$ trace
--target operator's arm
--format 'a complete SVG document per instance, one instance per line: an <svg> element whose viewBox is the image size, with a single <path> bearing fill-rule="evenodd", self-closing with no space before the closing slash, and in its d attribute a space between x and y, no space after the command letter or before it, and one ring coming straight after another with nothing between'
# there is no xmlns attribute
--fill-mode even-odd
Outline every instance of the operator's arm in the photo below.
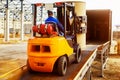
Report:
<svg viewBox="0 0 120 80"><path fill-rule="evenodd" d="M64 34L64 28L62 24L58 21L57 23L59 30L63 32Z"/></svg>

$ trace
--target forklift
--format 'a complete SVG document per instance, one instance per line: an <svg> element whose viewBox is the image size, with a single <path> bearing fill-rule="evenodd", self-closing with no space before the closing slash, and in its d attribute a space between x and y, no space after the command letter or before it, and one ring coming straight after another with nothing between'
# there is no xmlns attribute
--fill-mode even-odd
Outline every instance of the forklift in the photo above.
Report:
<svg viewBox="0 0 120 80"><path fill-rule="evenodd" d="M28 41L27 56L28 54L27 67L29 72L37 71L38 72L57 72L58 75L63 76L66 74L68 66L69 65L72 63L79 63L81 60L81 48L79 44L77 42L77 33L79 33L79 29L80 25L78 25L79 21L79 18L77 18L75 12L74 7L75 7L73 2L57 2L52 4L54 9L55 7L56 9L56 18L61 22L64 27L64 36L59 35L59 31L56 24L52 23L42 24L44 23L36 24L37 7L39 6L43 9L48 4L37 3L39 4L34 4L34 26L32 27L33 35L34 37L29 39ZM41 14L42 12L44 10L41 10Z"/></svg>

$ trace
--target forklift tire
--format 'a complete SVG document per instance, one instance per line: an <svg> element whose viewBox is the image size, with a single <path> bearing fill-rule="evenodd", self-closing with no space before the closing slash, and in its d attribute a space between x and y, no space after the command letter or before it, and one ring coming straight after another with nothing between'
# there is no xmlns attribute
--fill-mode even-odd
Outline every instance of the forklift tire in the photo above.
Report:
<svg viewBox="0 0 120 80"><path fill-rule="evenodd" d="M78 46L76 51L75 58L75 63L79 63L81 60L81 50L80 46Z"/></svg>
<svg viewBox="0 0 120 80"><path fill-rule="evenodd" d="M67 68L67 60L65 56L63 56L58 59L57 72L60 76L64 76L66 74Z"/></svg>
<svg viewBox="0 0 120 80"><path fill-rule="evenodd" d="M31 68L27 59L27 68L28 72L33 73L34 72Z"/></svg>

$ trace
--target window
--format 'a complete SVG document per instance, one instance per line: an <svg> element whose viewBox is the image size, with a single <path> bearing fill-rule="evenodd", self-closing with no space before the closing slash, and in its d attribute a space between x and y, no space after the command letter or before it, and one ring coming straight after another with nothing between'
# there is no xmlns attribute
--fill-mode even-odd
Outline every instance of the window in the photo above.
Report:
<svg viewBox="0 0 120 80"><path fill-rule="evenodd" d="M48 46L43 46L42 49L43 47L43 52L50 52L50 47Z"/></svg>
<svg viewBox="0 0 120 80"><path fill-rule="evenodd" d="M33 52L40 52L40 45L32 45L31 50Z"/></svg>

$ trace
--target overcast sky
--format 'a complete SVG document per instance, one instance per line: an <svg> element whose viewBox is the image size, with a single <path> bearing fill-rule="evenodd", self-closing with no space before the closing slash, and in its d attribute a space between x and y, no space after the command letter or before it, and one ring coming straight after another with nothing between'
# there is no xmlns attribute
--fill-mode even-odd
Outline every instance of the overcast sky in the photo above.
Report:
<svg viewBox="0 0 120 80"><path fill-rule="evenodd" d="M113 23L112 24L113 26L118 25L120 25L120 0L86 0L86 8L89 9L111 9L112 11L112 21Z"/></svg>

